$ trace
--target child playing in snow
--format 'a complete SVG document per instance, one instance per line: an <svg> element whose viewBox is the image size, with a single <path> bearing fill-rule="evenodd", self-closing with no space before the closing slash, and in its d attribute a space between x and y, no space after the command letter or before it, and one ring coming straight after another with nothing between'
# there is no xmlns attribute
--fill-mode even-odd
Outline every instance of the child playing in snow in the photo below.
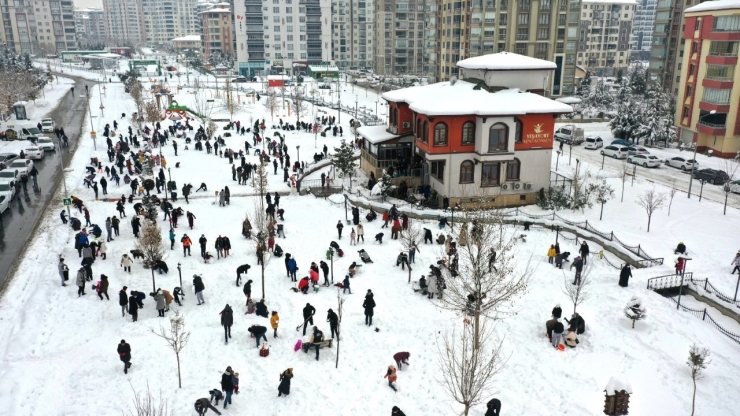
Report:
<svg viewBox="0 0 740 416"><path fill-rule="evenodd" d="M384 378L388 378L388 384L396 393L397 389L394 385L395 380L396 381L397 377L396 373L396 369L394 366L390 365L387 370L387 372Z"/></svg>
<svg viewBox="0 0 740 416"><path fill-rule="evenodd" d="M232 377L232 383L234 387L234 392L235 394L239 394L239 373L237 372L235 372Z"/></svg>
<svg viewBox="0 0 740 416"><path fill-rule="evenodd" d="M218 406L219 401L223 399L224 397L222 392L218 389L214 389L210 391L209 390L210 396L210 401L212 404L215 398L215 405Z"/></svg>
<svg viewBox="0 0 740 416"><path fill-rule="evenodd" d="M351 240L350 241L350 245L355 245L357 244L356 237L356 232L354 228L352 228L350 235Z"/></svg>

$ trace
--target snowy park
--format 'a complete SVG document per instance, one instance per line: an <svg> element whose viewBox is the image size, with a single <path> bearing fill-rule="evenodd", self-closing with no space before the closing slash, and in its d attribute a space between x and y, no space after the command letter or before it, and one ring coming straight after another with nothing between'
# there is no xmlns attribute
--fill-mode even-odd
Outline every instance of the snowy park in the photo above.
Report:
<svg viewBox="0 0 740 416"><path fill-rule="evenodd" d="M188 124L162 146L152 146L131 116L138 106L122 82L89 89L94 138L83 133L64 179L70 195L57 194L0 298L0 397L0 415L137 415L135 401L148 393L174 415L195 415L193 403L221 386L226 367L238 374L238 390L227 409L222 402L215 407L223 414L293 415L318 410L330 414L386 415L395 405L407 415L461 414L469 409L451 394L456 352L477 350L491 376L466 414L484 416L487 402L496 397L505 415L603 415L606 389L631 392L628 409L632 415L690 415L737 415L731 392L740 390L739 342L649 288L647 279L675 274L676 245L683 242L691 258L684 271L708 280L723 293L734 293L738 277L731 274L740 220L735 194L725 214L719 192L701 201L644 174L628 178L617 163L601 167L600 158L553 156L551 169L571 178L588 172L590 183L609 185L614 194L581 209L546 210L536 205L481 213L420 209L390 197L383 200L365 188L368 179L359 169L353 179L337 175L332 184L348 191L320 198L292 185L295 180L314 181L337 173L326 160L314 163L316 154L337 152L342 140L353 144L352 114L306 103L298 104L301 122L329 116L341 118L342 136L276 128L295 119L296 102L265 91L262 83L245 84L262 95L212 89L172 88L174 101L190 110L187 118L161 118L161 129ZM103 134L108 124L113 145L134 133L142 147L129 146L133 155L151 145L152 175L176 183L177 199L169 201L173 211L183 209L175 228L161 208L154 211L166 273L145 268L131 222L144 198L123 179L129 168L121 168L119 184L103 171L106 167L118 171ZM86 274L76 235L61 200L69 195L79 199L90 217L88 226L83 209L71 205L70 213L90 235L88 241L106 242L90 266L94 277L76 285L78 273ZM636 264L643 258L595 233L574 228L551 214L575 223L585 222L663 261L633 268L627 285L619 285L625 258ZM566 319L560 319L564 348L549 340L547 326L557 305L570 321L576 311L583 325L570 336ZM740 335L740 323L690 295L683 295L682 304L695 309L707 308L725 330ZM380 97L348 84L341 97L373 114ZM709 349L711 359L695 384L688 361L692 346ZM196 133L201 126L223 139L218 152L196 149ZM318 283L302 293L300 280L323 261L330 267L329 285L324 287L325 271L318 269ZM283 249L282 257L263 246L270 221L264 209L274 204L276 235L268 240ZM235 180L241 157L226 154L245 150L245 140L250 146L243 159L255 167L246 181ZM174 321L187 338L178 355L161 335L169 335ZM226 127L231 119L250 129L264 121L260 142ZM409 225L393 240L393 220L385 229L383 213L393 210ZM106 176L107 190L98 194L87 183L93 157L103 165L91 167L97 181ZM258 316L247 303L243 284L251 280L251 301L263 303L268 316ZM642 199L651 191L666 198L648 217ZM126 310L133 290L146 295L135 319ZM549 248L558 242L559 253L571 253L560 269L549 261ZM285 146L291 167L268 150L268 139ZM334 343L319 350L312 345L313 325ZM107 242L106 219L119 215L122 195L124 216ZM408 272L398 264L399 254L417 246ZM290 394L277 396L282 374L291 369ZM225 338L222 317L227 304L232 310L231 338ZM332 333L328 311L341 312L338 340ZM585 240L590 250L582 269L573 266ZM429 286L432 298L418 284L422 276L446 282ZM173 295L178 287L177 302L150 296L160 288ZM229 237L228 256L216 252L219 237ZM613 138L605 125L588 127L609 142ZM122 339L130 348L130 367L119 356ZM70 271L65 287L58 271L61 257ZM142 78L144 102L152 102L151 83ZM368 293L375 305L371 325L366 324ZM297 282L290 278L288 254L296 261ZM398 368L392 389L386 376L390 365ZM308 162L303 175L291 169L294 161ZM476 284L487 299L468 299ZM409 358L401 367L393 356L407 351ZM264 327L266 339L250 336L255 327ZM308 304L316 311L310 324L303 313ZM94 290L105 274L107 295ZM165 188L150 191L162 200L170 197ZM201 257L201 237L212 259ZM187 203L180 189L193 184ZM151 222L142 214L140 235ZM244 235L244 221L249 218L252 234ZM182 247L187 236L192 243L189 255ZM680 154L678 149L665 149L663 157ZM119 306L119 294L124 286L126 305ZM145 175L128 174L143 186ZM694 291L722 303L697 286ZM93 224L102 229L100 237L93 237ZM228 187L228 204L218 197ZM271 161L261 166L262 150ZM369 206L378 217L368 222ZM349 281L349 290L334 286ZM327 102L338 99L323 92ZM360 249L373 261L364 262Z"/></svg>

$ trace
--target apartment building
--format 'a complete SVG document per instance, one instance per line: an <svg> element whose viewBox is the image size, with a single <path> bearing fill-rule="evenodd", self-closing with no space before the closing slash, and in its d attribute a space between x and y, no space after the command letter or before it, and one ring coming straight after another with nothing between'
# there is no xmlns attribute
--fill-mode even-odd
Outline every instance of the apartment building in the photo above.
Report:
<svg viewBox="0 0 740 416"><path fill-rule="evenodd" d="M91 43L105 42L106 36L106 32L105 15L103 9L93 9L75 9L74 12L75 24L77 37L80 41L84 41Z"/></svg>
<svg viewBox="0 0 740 416"><path fill-rule="evenodd" d="M430 7L436 1L430 0L376 0L376 33L374 65L374 70L376 74L388 76L405 75L424 75L425 30L425 25Z"/></svg>
<svg viewBox="0 0 740 416"><path fill-rule="evenodd" d="M573 94L581 5L581 0L472 0L468 2L449 0L441 0L437 14L437 78L441 80L450 78L458 73L457 61L471 57L506 51L554 62L557 66L544 88L547 94L555 96Z"/></svg>
<svg viewBox="0 0 740 416"><path fill-rule="evenodd" d="M634 0L583 0L578 47L578 65L582 66L598 76L614 76L619 69L626 69L630 62L632 30L632 23L637 5Z"/></svg>
<svg viewBox="0 0 740 416"><path fill-rule="evenodd" d="M196 12L197 0L141 0L144 14L144 22L148 46L160 47L168 43L174 38L197 34L195 22L198 18Z"/></svg>
<svg viewBox="0 0 740 416"><path fill-rule="evenodd" d="M672 91L677 96L681 79L681 63L685 41L683 37L683 10L699 3L699 0L658 0L648 70L649 82L659 82L666 91Z"/></svg>
<svg viewBox="0 0 740 416"><path fill-rule="evenodd" d="M106 22L106 26L107 44L119 46L125 43L129 43L135 46L145 43L147 38L146 32L145 17L142 0L103 0L103 6Z"/></svg>
<svg viewBox="0 0 740 416"><path fill-rule="evenodd" d="M1 0L0 5L0 12L2 16L0 23L0 40L8 48L18 53L26 53L40 55L55 54L59 52L77 50L76 32L72 0L13 0Z"/></svg>
<svg viewBox="0 0 740 416"><path fill-rule="evenodd" d="M341 69L372 69L375 53L375 0L332 0L331 5L332 26L331 31L332 40L331 51L331 60Z"/></svg>
<svg viewBox="0 0 740 416"><path fill-rule="evenodd" d="M234 28L232 25L232 12L228 7L229 3L221 3L212 8L201 12L200 15L202 31L201 35L203 48L203 58L204 62L208 61L212 53L219 52L225 55L234 55Z"/></svg>
<svg viewBox="0 0 740 416"><path fill-rule="evenodd" d="M696 143L698 152L711 151L714 156L726 158L735 158L740 150L740 81L740 72L737 65L740 54L740 4L735 0L718 0L699 4L686 9L684 13L685 23L682 33L685 44L685 52L682 58L681 79L677 101L676 125L680 128L680 139L685 143Z"/></svg>
<svg viewBox="0 0 740 416"><path fill-rule="evenodd" d="M637 7L634 14L634 18L632 26L632 35L631 42L633 53L633 60L638 60L645 61L649 59L649 54L651 47L657 6L658 0L637 0Z"/></svg>
<svg viewBox="0 0 740 416"><path fill-rule="evenodd" d="M243 76L261 75L265 72L291 75L300 72L307 72L307 65L326 63L332 60L332 29L333 21L331 15L332 5L331 0L273 0L266 2L258 0L238 0L235 4L236 68Z"/></svg>

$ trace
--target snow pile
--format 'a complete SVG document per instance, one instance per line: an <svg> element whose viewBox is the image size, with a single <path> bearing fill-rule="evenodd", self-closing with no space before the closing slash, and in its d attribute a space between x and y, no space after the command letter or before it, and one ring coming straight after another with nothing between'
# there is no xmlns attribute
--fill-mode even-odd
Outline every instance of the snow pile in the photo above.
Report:
<svg viewBox="0 0 740 416"><path fill-rule="evenodd" d="M607 395L614 395L619 392L623 391L628 394L632 394L632 387L630 383L624 381L619 378L615 377L611 377L604 390Z"/></svg>

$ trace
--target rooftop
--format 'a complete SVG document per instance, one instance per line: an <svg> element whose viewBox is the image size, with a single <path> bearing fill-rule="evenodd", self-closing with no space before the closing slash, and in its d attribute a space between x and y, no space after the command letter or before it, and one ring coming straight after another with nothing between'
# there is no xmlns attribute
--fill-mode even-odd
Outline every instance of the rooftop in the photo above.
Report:
<svg viewBox="0 0 740 416"><path fill-rule="evenodd" d="M740 9L740 0L717 0L715 1L708 1L694 6L686 9L684 12L687 13L713 11L721 10Z"/></svg>
<svg viewBox="0 0 740 416"><path fill-rule="evenodd" d="M569 113L573 111L571 106L539 95L522 91L518 89L506 89L491 93L477 84L466 81L458 81L454 83L444 82L395 90L384 93L381 97L388 101L408 103L410 108L414 111L431 116L440 115L475 115L484 116L507 115L518 115L538 113Z"/></svg>
<svg viewBox="0 0 740 416"><path fill-rule="evenodd" d="M188 35L186 36L180 37L172 39L173 43L175 41L185 42L200 41L202 36L198 35Z"/></svg>
<svg viewBox="0 0 740 416"><path fill-rule="evenodd" d="M474 57L462 60L457 62L457 66L464 69L483 70L506 70L545 69L552 70L556 69L556 63L513 53L507 52L501 52L499 53L491 54Z"/></svg>
<svg viewBox="0 0 740 416"><path fill-rule="evenodd" d="M362 126L357 129L357 133L361 136L366 139L373 144L378 144L398 137L400 136L387 132L387 125L379 125L375 126Z"/></svg>
<svg viewBox="0 0 740 416"><path fill-rule="evenodd" d="M632 0L582 0L582 3L589 3L610 4L621 4L636 5L638 1Z"/></svg>

